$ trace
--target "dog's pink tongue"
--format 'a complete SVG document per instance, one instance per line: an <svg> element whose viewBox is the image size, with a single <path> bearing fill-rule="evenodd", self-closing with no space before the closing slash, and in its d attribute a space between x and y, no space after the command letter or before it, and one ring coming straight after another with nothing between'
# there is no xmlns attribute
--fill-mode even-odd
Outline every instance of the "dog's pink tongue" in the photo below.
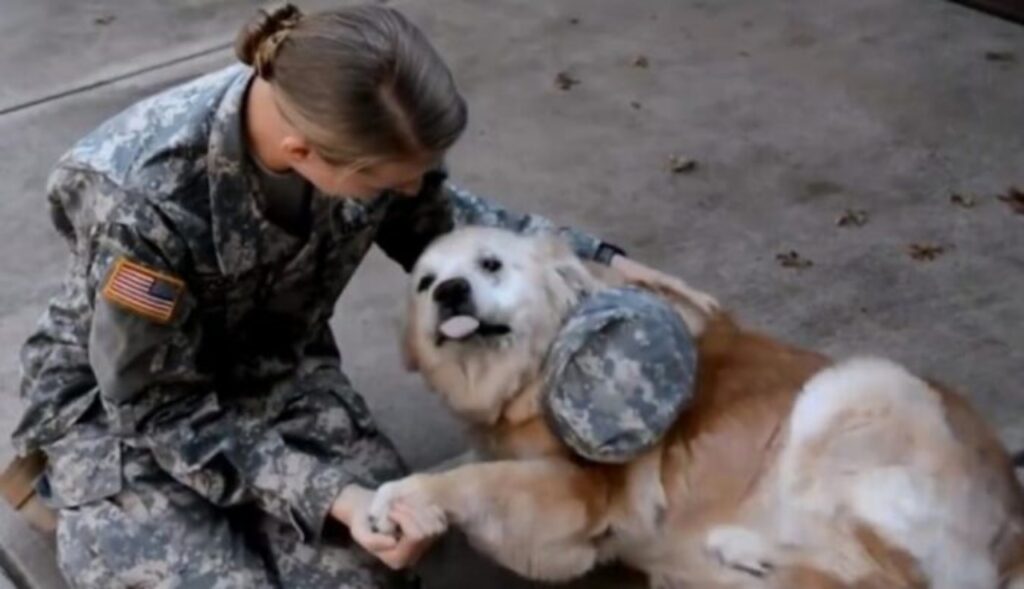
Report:
<svg viewBox="0 0 1024 589"><path fill-rule="evenodd" d="M456 340L465 338L477 331L480 325L479 319L469 316L455 316L445 321L440 325L439 330L445 337Z"/></svg>

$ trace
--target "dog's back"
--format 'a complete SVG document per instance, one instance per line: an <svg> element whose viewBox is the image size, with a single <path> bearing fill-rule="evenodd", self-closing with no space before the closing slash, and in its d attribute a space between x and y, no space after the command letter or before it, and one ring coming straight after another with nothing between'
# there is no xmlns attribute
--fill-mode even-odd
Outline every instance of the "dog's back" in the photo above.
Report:
<svg viewBox="0 0 1024 589"><path fill-rule="evenodd" d="M959 395L920 379L886 360L862 359L833 364L829 359L739 329L721 315L709 322L701 340L700 378L695 400L665 443L663 478L668 505L664 542L675 547L642 566L706 586L995 588L1020 586L1024 521L1022 495L1010 458L984 422Z"/></svg>

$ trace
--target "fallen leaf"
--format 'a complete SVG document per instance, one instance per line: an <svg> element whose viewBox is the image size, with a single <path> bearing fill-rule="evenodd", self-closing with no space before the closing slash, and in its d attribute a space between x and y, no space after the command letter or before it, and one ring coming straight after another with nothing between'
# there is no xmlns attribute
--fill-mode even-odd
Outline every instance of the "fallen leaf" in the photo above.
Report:
<svg viewBox="0 0 1024 589"><path fill-rule="evenodd" d="M95 25L104 26L110 24L116 20L116 15L106 15L94 18L93 22Z"/></svg>
<svg viewBox="0 0 1024 589"><path fill-rule="evenodd" d="M797 252L794 249L787 252L776 254L776 260L781 266L786 268L801 269L807 268L813 265L812 261L803 257Z"/></svg>
<svg viewBox="0 0 1024 589"><path fill-rule="evenodd" d="M985 51L985 59L992 62L1011 63L1016 61L1016 55L1009 51Z"/></svg>
<svg viewBox="0 0 1024 589"><path fill-rule="evenodd" d="M577 17L573 17L569 19L569 24L573 25L577 25L581 22L579 18Z"/></svg>
<svg viewBox="0 0 1024 589"><path fill-rule="evenodd" d="M568 91L574 86L580 84L580 80L576 78L566 71L561 71L556 75L554 83L555 83L556 87L564 91Z"/></svg>
<svg viewBox="0 0 1024 589"><path fill-rule="evenodd" d="M696 160L679 155L672 155L669 159L669 168L672 173L677 174L681 174L693 172L697 168L698 164Z"/></svg>
<svg viewBox="0 0 1024 589"><path fill-rule="evenodd" d="M950 202L955 205L965 208L973 208L976 204L976 200L974 196L968 194L954 193L950 197Z"/></svg>
<svg viewBox="0 0 1024 589"><path fill-rule="evenodd" d="M913 243L908 246L908 252L912 259L919 261L930 261L945 253L946 249L944 246L928 243Z"/></svg>
<svg viewBox="0 0 1024 589"><path fill-rule="evenodd" d="M649 60L646 56L641 54L635 57L632 63L633 67L643 68L645 69L649 67Z"/></svg>
<svg viewBox="0 0 1024 589"><path fill-rule="evenodd" d="M638 101L632 101L631 100L630 105L634 110L638 110L642 108L642 104Z"/></svg>
<svg viewBox="0 0 1024 589"><path fill-rule="evenodd" d="M1024 215L1024 191L1022 191L1016 187L1011 187L1006 193L998 196L998 199L1008 204L1013 212L1017 214Z"/></svg>
<svg viewBox="0 0 1024 589"><path fill-rule="evenodd" d="M837 226L842 227L860 227L865 225L869 219L869 214L866 210L852 209L847 209L836 221Z"/></svg>

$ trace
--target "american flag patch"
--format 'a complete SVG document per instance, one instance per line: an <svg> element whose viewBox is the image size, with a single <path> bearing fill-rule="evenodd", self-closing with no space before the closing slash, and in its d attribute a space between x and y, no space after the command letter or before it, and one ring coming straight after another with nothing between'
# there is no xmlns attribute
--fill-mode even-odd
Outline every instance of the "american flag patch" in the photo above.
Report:
<svg viewBox="0 0 1024 589"><path fill-rule="evenodd" d="M123 257L116 261L114 269L110 274L102 291L104 298L121 307L163 324L168 323L174 315L180 296L184 288L184 282L177 278L160 273L128 260Z"/></svg>

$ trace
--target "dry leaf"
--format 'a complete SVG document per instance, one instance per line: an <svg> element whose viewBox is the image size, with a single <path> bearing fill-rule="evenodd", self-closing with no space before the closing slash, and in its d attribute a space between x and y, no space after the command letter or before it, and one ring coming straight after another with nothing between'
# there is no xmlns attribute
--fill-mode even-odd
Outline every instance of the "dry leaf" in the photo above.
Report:
<svg viewBox="0 0 1024 589"><path fill-rule="evenodd" d="M580 84L580 80L576 78L566 71L561 71L556 76L554 82L557 88L564 91L568 91L574 86Z"/></svg>
<svg viewBox="0 0 1024 589"><path fill-rule="evenodd" d="M985 58L986 60L994 62L1011 63L1016 61L1016 57L1015 54L1009 51L985 51Z"/></svg>
<svg viewBox="0 0 1024 589"><path fill-rule="evenodd" d="M946 248L940 245L927 243L913 243L908 246L908 252L912 259L919 261L930 261L945 253Z"/></svg>
<svg viewBox="0 0 1024 589"><path fill-rule="evenodd" d="M1024 191L1022 191L1016 187L1011 187L1005 194L997 196L1000 200L1008 204L1014 213L1024 215Z"/></svg>
<svg viewBox="0 0 1024 589"><path fill-rule="evenodd" d="M638 101L632 101L631 100L630 105L634 110L639 110L642 108L642 104Z"/></svg>
<svg viewBox="0 0 1024 589"><path fill-rule="evenodd" d="M860 227L865 225L869 219L869 214L866 210L852 209L847 209L836 221L837 226L842 227Z"/></svg>
<svg viewBox="0 0 1024 589"><path fill-rule="evenodd" d="M116 15L106 15L94 18L93 22L95 25L104 26L110 24L116 20Z"/></svg>
<svg viewBox="0 0 1024 589"><path fill-rule="evenodd" d="M677 174L681 174L693 172L697 168L698 164L696 160L679 155L672 155L669 159L669 168L672 173Z"/></svg>
<svg viewBox="0 0 1024 589"><path fill-rule="evenodd" d="M954 193L950 197L950 202L955 205L965 208L973 208L976 204L976 200L974 196L968 194Z"/></svg>
<svg viewBox="0 0 1024 589"><path fill-rule="evenodd" d="M634 58L632 65L639 68L649 68L649 60L646 56L641 54Z"/></svg>
<svg viewBox="0 0 1024 589"><path fill-rule="evenodd" d="M776 257L777 262L783 267L787 268L802 269L807 268L813 265L812 261L803 257L797 252L794 249L787 252L777 254Z"/></svg>
<svg viewBox="0 0 1024 589"><path fill-rule="evenodd" d="M581 22L579 18L577 17L571 17L569 20L569 24L573 25L577 25Z"/></svg>

